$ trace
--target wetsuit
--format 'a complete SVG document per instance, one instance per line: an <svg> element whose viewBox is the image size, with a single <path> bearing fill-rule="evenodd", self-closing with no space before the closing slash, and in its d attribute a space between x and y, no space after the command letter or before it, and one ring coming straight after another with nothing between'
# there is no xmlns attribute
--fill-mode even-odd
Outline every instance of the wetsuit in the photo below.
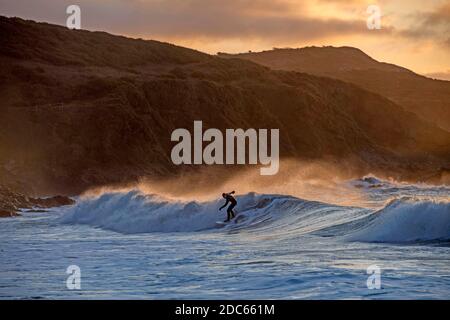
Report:
<svg viewBox="0 0 450 320"><path fill-rule="evenodd" d="M229 202L231 203L227 209L227 221L235 217L235 213L234 213L233 209L237 204L237 202L235 198L230 194L225 194L226 203L222 206L219 210L227 206Z"/></svg>

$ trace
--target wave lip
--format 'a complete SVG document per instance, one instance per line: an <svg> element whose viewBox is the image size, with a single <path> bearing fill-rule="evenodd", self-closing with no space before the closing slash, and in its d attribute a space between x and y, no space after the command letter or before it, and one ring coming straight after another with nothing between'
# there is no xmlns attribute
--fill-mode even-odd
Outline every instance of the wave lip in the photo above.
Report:
<svg viewBox="0 0 450 320"><path fill-rule="evenodd" d="M226 218L226 210L218 211L219 207L223 204L223 199L204 202L186 202L167 200L157 196L143 194L138 191L107 193L95 198L80 199L76 206L68 209L60 219L60 223L73 224L83 224L127 234L159 232L191 232L215 229L220 227L215 222ZM354 219L359 210L343 207L312 201L308 201L286 195L248 193L237 197L237 218L222 228L227 231L250 230L263 234L276 234L282 237L312 232L337 223L344 223Z"/></svg>
<svg viewBox="0 0 450 320"><path fill-rule="evenodd" d="M445 201L421 200L410 198L401 198L392 201L384 208L372 214L367 225L347 236L346 239L351 241L374 242L389 242L393 243L406 242L435 241L445 241L450 240L450 203Z"/></svg>
<svg viewBox="0 0 450 320"><path fill-rule="evenodd" d="M235 221L225 226L223 230L232 231L244 230L253 234L272 235L278 237L295 237L302 234L311 233L321 236L338 237L346 241L377 242L395 243L425 241L450 241L450 202L435 200L421 200L417 198L405 197L394 200L379 211L355 207L343 207L319 202L302 200L291 196L249 193L238 197L237 216ZM68 208L64 215L60 217L60 222L68 224L82 224L127 234L159 232L194 232L217 228L216 221L224 219L226 215L225 209L220 212L218 210L224 200L217 200L205 202L187 202L167 200L155 195L147 195L136 191L107 193L98 197L82 199L74 207Z"/></svg>
<svg viewBox="0 0 450 320"><path fill-rule="evenodd" d="M214 227L215 221L219 218L217 214L211 214L211 212L217 212L217 207L213 208L213 203L201 204L194 202L186 202L170 201L162 199L154 195L147 195L143 194L138 191L132 191L124 193L120 192L107 193L98 197L83 199L74 207L69 210L65 215L61 217L61 222L68 224L84 224L105 229L127 234L151 232L163 232L196 231Z"/></svg>
<svg viewBox="0 0 450 320"><path fill-rule="evenodd" d="M167 200L155 195L147 195L134 190L126 193L120 192L107 193L97 197L81 199L76 206L69 209L60 219L60 223L71 224L83 224L127 234L158 232L191 232L217 228L216 222L226 218L226 210L218 211L218 209L223 203L223 199L206 202L199 202L193 201L187 202ZM255 209L262 209L271 205L277 198L291 198L287 196L261 195L253 193L238 197L238 211L244 218Z"/></svg>

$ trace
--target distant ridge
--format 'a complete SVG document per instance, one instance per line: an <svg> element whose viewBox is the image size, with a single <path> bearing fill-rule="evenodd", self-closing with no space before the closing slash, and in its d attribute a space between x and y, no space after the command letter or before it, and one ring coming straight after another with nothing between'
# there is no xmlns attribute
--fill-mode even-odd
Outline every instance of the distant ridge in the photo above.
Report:
<svg viewBox="0 0 450 320"><path fill-rule="evenodd" d="M349 82L368 90L379 94L390 99L427 120L437 124L450 132L450 81L436 80L419 75L405 68L387 63L379 62L369 56L359 49L351 47L338 47L326 46L324 47L309 47L293 49L289 48L277 49L260 52L245 53L233 55L221 54L222 57L236 57L246 59L269 67L273 69L303 72L315 75L334 78Z"/></svg>

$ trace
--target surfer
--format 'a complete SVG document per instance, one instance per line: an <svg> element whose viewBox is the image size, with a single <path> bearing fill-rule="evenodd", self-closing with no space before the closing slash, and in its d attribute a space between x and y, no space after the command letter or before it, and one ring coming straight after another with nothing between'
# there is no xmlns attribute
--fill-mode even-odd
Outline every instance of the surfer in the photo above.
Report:
<svg viewBox="0 0 450 320"><path fill-rule="evenodd" d="M231 203L227 209L227 220L224 221L227 222L231 220L231 219L235 217L235 213L234 213L233 209L237 204L237 203L236 199L231 195L235 193L235 191L233 191L229 193L223 193L222 196L226 200L225 204L221 207L220 206L219 211L228 205L229 201Z"/></svg>

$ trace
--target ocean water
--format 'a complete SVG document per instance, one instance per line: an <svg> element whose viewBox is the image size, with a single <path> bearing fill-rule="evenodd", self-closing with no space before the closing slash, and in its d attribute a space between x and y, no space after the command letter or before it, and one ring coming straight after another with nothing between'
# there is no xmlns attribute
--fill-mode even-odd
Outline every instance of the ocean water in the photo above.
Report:
<svg viewBox="0 0 450 320"><path fill-rule="evenodd" d="M345 182L347 188L361 191L366 201L354 206L342 206L300 199L292 196L249 193L238 197L238 219L224 227L218 226L215 221L225 219L225 209L219 214L217 209L224 201L192 202L168 200L156 195L147 195L137 191L105 193L99 196L78 199L77 205L42 213L25 213L20 218L0 219L0 299L365 299L450 299L450 188L422 185L411 185L384 181L372 177ZM66 284L69 275L66 271L71 264L80 267L81 289L69 290ZM380 289L368 289L368 266L379 267Z"/></svg>

